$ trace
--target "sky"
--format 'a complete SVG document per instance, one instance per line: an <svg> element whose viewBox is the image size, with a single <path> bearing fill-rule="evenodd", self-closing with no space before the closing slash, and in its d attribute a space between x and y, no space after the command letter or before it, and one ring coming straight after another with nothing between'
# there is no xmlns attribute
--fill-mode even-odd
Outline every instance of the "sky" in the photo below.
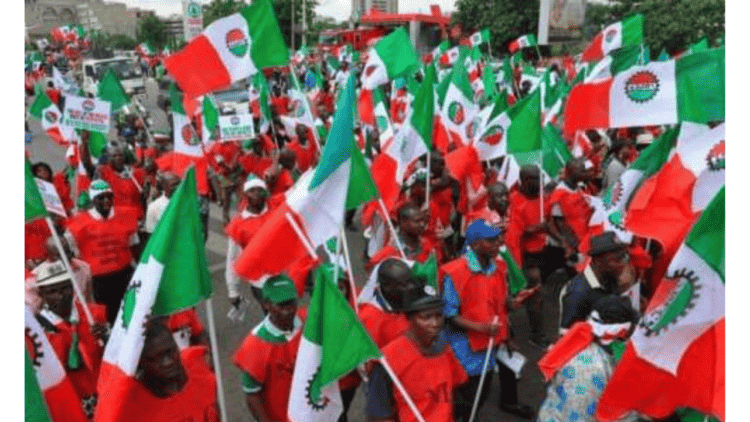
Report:
<svg viewBox="0 0 750 422"><path fill-rule="evenodd" d="M159 16L166 17L172 14L181 13L181 0L120 0L130 7L135 7L154 10ZM429 5L436 4L440 6L443 13L449 12L455 9L455 0L399 0L399 13L411 13L420 12L429 13ZM340 22L349 18L351 11L351 0L319 0L320 5L316 10L317 14L323 16L329 16L334 18ZM210 0L197 0L204 4L210 3Z"/></svg>

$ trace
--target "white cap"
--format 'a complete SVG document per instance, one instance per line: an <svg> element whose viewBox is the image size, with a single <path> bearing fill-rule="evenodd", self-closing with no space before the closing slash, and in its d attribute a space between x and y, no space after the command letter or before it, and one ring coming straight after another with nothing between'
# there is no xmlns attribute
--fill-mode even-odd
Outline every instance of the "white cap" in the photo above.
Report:
<svg viewBox="0 0 750 422"><path fill-rule="evenodd" d="M37 282L36 282L35 286L45 286L60 283L67 280L72 280L71 273L66 270L65 266L61 260L50 262L44 262L32 270L32 272L36 277Z"/></svg>
<svg viewBox="0 0 750 422"><path fill-rule="evenodd" d="M246 192L255 187L260 187L267 191L269 190L265 182L261 179L251 174L246 181L243 186L243 191Z"/></svg>
<svg viewBox="0 0 750 422"><path fill-rule="evenodd" d="M110 186L106 181L99 179L93 181L90 185L89 190L89 197L92 201L96 196L106 193L113 193Z"/></svg>

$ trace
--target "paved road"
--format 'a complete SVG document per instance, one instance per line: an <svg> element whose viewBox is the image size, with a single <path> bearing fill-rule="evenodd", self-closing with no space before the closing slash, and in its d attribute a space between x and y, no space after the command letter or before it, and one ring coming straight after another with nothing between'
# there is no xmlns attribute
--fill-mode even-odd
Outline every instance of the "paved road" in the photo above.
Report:
<svg viewBox="0 0 750 422"><path fill-rule="evenodd" d="M226 317L229 307L224 276L227 241L223 231L220 209L213 203L210 210L209 233L206 249L208 260L214 283L213 303L222 379L226 400L228 422L253 421L245 404L244 396L240 389L240 373L231 363L231 356L247 334L262 318L260 307L253 301L248 288L243 293L251 300L252 304L245 321L240 323L230 321ZM509 315L519 349L528 359L518 384L520 402L538 408L545 394L543 379L535 363L541 356L541 351L528 345L528 321L522 309ZM44 161L51 165L54 171L62 169L65 150L52 142L41 130L39 122L32 118L29 122L31 129L36 135L28 146L32 162ZM476 421L519 421L523 420L501 412L498 407L499 390L497 376L493 376L490 397L478 413ZM353 232L347 230L355 281L360 288L366 280L361 259L364 243L361 231ZM554 334L554 326L557 319L556 300L553 300L551 292L544 292L545 296L545 326L551 338ZM155 84L147 84L146 106L156 121L156 126L165 126L166 117L155 105ZM364 422L364 385L358 390L349 413L349 421ZM204 325L208 326L204 306L200 304L199 308Z"/></svg>

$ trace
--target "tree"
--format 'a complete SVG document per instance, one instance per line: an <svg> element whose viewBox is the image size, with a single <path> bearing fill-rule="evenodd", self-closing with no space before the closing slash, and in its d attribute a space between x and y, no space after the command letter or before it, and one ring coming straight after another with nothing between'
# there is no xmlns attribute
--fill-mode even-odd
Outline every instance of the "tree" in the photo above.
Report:
<svg viewBox="0 0 750 422"><path fill-rule="evenodd" d="M313 25L313 19L315 15L314 8L319 4L317 0L273 0L273 8L278 21L281 32L287 46L291 48L291 18L292 4L294 7L294 22L299 31L295 33L295 48L301 47L302 9L302 1L306 2L307 27L309 33ZM310 44L314 41L312 38L308 37L307 43Z"/></svg>
<svg viewBox="0 0 750 422"><path fill-rule="evenodd" d="M216 20L238 12L242 7L246 5L242 0L214 0L209 4L203 6L203 18L204 28Z"/></svg>
<svg viewBox="0 0 750 422"><path fill-rule="evenodd" d="M537 34L539 11L539 0L457 0L456 5L456 12L452 14L451 24L460 23L465 34L470 34L478 30L489 28L491 35L490 48L495 56L508 55L507 46L512 40L526 34Z"/></svg>
<svg viewBox="0 0 750 422"><path fill-rule="evenodd" d="M601 9L590 15L588 8L586 19L589 24L595 26L594 34L606 25L621 20L626 17L638 13L644 14L644 44L650 47L653 54L657 54L664 48L670 55L685 50L692 44L706 37L711 45L716 45L718 38L725 38L725 0L620 0L617 4L596 6Z"/></svg>
<svg viewBox="0 0 750 422"><path fill-rule="evenodd" d="M168 42L168 36L166 24L160 20L156 15L147 15L142 18L138 27L136 39L138 43L147 42L152 46L158 50L161 50Z"/></svg>
<svg viewBox="0 0 750 422"><path fill-rule="evenodd" d="M133 38L127 35L123 34L113 34L106 39L106 43L108 47L115 49L131 50L134 49L138 42Z"/></svg>

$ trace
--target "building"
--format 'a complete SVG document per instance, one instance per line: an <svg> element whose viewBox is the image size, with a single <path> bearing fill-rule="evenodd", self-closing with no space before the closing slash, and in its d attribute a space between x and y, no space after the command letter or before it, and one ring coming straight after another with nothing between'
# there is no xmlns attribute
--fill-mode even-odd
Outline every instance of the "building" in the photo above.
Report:
<svg viewBox="0 0 750 422"><path fill-rule="evenodd" d="M72 0L25 0L25 24L32 39L48 35L53 27L58 26L75 25L82 24L86 30L99 30L113 34L123 34L135 37L139 17L143 13L148 13L139 9L129 8L125 3L105 2L101 0L76 1Z"/></svg>
<svg viewBox="0 0 750 422"><path fill-rule="evenodd" d="M366 14L373 8L387 14L398 14L398 0L352 0L352 17L360 17Z"/></svg>
<svg viewBox="0 0 750 422"><path fill-rule="evenodd" d="M437 46L443 38L444 31L446 31L450 21L450 17L442 14L440 7L437 5L430 5L430 14L418 13L403 14L393 13L383 13L376 9L371 9L368 13L361 16L361 24L376 27L396 28L403 27L409 32L411 41L417 52L423 54L429 52Z"/></svg>
<svg viewBox="0 0 750 422"><path fill-rule="evenodd" d="M162 18L161 20L166 26L166 31L169 35L169 36L179 40L184 40L184 27L183 16L178 14L173 14L166 18Z"/></svg>

